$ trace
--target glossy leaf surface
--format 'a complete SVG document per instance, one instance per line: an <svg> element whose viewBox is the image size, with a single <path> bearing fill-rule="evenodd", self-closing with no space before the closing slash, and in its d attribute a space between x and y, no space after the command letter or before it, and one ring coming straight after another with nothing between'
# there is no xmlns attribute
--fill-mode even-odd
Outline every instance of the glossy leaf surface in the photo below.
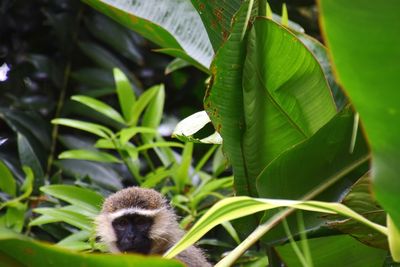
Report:
<svg viewBox="0 0 400 267"><path fill-rule="evenodd" d="M398 162L400 155L400 126L399 107L400 92L398 88L400 81L400 21L399 17L400 9L400 3L395 0L388 0L381 4L369 1L321 0L320 2L322 27L325 35L330 54L334 64L338 78L360 115L360 119L365 128L367 137L370 142L373 155L372 166L373 188L378 201L391 216L395 224L400 228L400 211L399 207L400 199L399 191L400 187L400 181L399 177L400 169Z"/></svg>
<svg viewBox="0 0 400 267"><path fill-rule="evenodd" d="M189 1L171 0L167 1L149 0L136 1L118 0L85 0L85 2L133 30L134 30L163 48L172 48L184 51L191 57L207 68L209 67L213 54L213 50L200 17Z"/></svg>

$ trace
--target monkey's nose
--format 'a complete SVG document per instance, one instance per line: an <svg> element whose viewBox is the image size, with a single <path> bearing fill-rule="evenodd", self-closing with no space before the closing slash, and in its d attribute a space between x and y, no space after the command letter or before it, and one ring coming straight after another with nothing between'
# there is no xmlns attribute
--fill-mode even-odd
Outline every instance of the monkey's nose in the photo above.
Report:
<svg viewBox="0 0 400 267"><path fill-rule="evenodd" d="M134 246L135 235L134 237L133 235L129 237L125 237L118 242L118 246L120 250L125 252L130 251L131 251Z"/></svg>

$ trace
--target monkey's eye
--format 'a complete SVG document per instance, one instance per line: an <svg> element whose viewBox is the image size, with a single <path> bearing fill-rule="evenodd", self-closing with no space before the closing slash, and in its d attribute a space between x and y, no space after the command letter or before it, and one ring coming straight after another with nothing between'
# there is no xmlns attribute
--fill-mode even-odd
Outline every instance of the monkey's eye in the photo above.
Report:
<svg viewBox="0 0 400 267"><path fill-rule="evenodd" d="M129 223L128 219L126 218L121 218L119 219L113 223L114 227L119 228L117 229L122 229L126 228Z"/></svg>

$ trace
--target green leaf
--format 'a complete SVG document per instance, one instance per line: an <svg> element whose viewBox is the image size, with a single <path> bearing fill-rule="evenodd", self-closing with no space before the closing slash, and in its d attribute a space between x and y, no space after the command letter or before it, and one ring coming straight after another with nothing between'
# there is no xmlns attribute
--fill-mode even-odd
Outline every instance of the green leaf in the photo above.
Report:
<svg viewBox="0 0 400 267"><path fill-rule="evenodd" d="M289 25L289 21L287 8L285 3L282 4L282 9L281 24L286 27L290 26Z"/></svg>
<svg viewBox="0 0 400 267"><path fill-rule="evenodd" d="M137 32L163 48L172 48L182 50L205 67L209 67L213 54L213 50L199 15L189 1L172 0L161 4L157 0L135 1L105 1L85 0L85 2L131 29ZM157 12L154 11L154 7L157 7Z"/></svg>
<svg viewBox="0 0 400 267"><path fill-rule="evenodd" d="M193 149L193 143L186 143L183 151L181 160L176 170L173 174L173 178L175 183L178 190L178 192L183 192L183 190L185 186L189 181L189 170L191 166L192 157Z"/></svg>
<svg viewBox="0 0 400 267"><path fill-rule="evenodd" d="M83 209L94 213L98 213L100 211L102 203L105 199L103 197L94 191L88 189L70 185L49 185L41 187L41 191L52 196L60 199L76 206Z"/></svg>
<svg viewBox="0 0 400 267"><path fill-rule="evenodd" d="M329 236L318 238L308 239L307 241L310 247L313 266L333 267L340 266L365 267L371 267L382 266L387 252L384 250L372 248L362 244L350 237L345 235L338 236ZM294 253L289 243L286 245L275 248L280 257L287 266L302 266L299 260ZM301 241L295 242L300 243Z"/></svg>
<svg viewBox="0 0 400 267"><path fill-rule="evenodd" d="M18 149L20 160L22 164L29 167L30 172L33 172L32 179L34 184L33 185L33 191L37 193L38 188L44 184L44 173L40 162L33 148L26 138L22 134L18 133L17 137L18 143ZM33 181L33 177L35 178Z"/></svg>
<svg viewBox="0 0 400 267"><path fill-rule="evenodd" d="M130 121L129 120L129 125L135 126L136 125L138 121L140 116L145 109L150 104L152 99L158 95L159 90L164 90L164 86L162 85L157 85L148 89L141 95L140 96L134 104L133 108L132 109L132 117Z"/></svg>
<svg viewBox="0 0 400 267"><path fill-rule="evenodd" d="M150 266L159 267L183 267L184 265L175 260L168 260L157 257L135 255L133 254L122 254L118 255L102 254L78 253L63 249L50 244L38 242L21 235L16 234L7 229L0 229L0 256L1 262L8 266L30 266L34 267L53 266L63 267L76 266L101 267L119 266L134 267L146 267ZM22 258L21 255L27 255ZM13 265L7 265L9 263L12 263Z"/></svg>
<svg viewBox="0 0 400 267"><path fill-rule="evenodd" d="M87 250L91 248L90 244L87 243L89 242L83 242L86 241L90 238L91 234L87 231L82 230L72 234L61 240L57 243L57 246L72 250L80 251L83 250Z"/></svg>
<svg viewBox="0 0 400 267"><path fill-rule="evenodd" d="M211 68L212 76L209 87L205 97L204 104L205 108L217 131L222 136L224 143L224 149L232 165L233 171L238 179L235 180L237 194L249 194L248 184L243 181L245 174L243 159L243 154L241 141L243 120L243 95L241 86L242 82L242 75L245 52L245 42L241 40L242 31L246 22L246 15L249 8L249 1L245 1L235 18L231 36L229 38L219 50L215 57Z"/></svg>
<svg viewBox="0 0 400 267"><path fill-rule="evenodd" d="M387 216L388 237L390 251L394 261L396 262L400 262L400 231L396 224L393 221L390 216Z"/></svg>
<svg viewBox="0 0 400 267"><path fill-rule="evenodd" d="M351 168L352 165L358 166L364 158L364 163L370 154L368 148L360 130L357 134L357 143L355 149L351 152L350 147L353 130L353 124L354 114L350 109L346 109L338 114L327 124L309 139L294 147L284 152L267 166L261 173L257 179L257 188L260 196L270 198L295 199L300 199L314 189L324 184L335 184L334 178L339 173L344 173L340 178L344 175L346 169ZM324 194L324 200L337 200L338 196L335 194ZM343 188L337 191L342 192Z"/></svg>
<svg viewBox="0 0 400 267"><path fill-rule="evenodd" d="M163 116L163 112L165 99L165 88L163 84L160 84L157 92L153 98L150 101L143 115L142 121L141 125L147 127L154 128L152 129L157 129L159 126L161 122ZM142 137L145 143L150 142L155 135L153 134L142 133Z"/></svg>
<svg viewBox="0 0 400 267"><path fill-rule="evenodd" d="M16 183L13 176L11 172L8 168L6 164L2 161L0 161L0 178L1 176L0 183L0 189L11 196L16 196Z"/></svg>
<svg viewBox="0 0 400 267"><path fill-rule="evenodd" d="M32 220L29 224L29 226L38 226L46 224L58 222L63 221L59 218L57 218L47 215L41 215Z"/></svg>
<svg viewBox="0 0 400 267"><path fill-rule="evenodd" d="M205 1L191 0L192 4L197 10L201 18L206 29L212 45L215 51L218 51L223 42L228 38L231 28L231 24L233 20L234 15L239 9L242 2L241 0L219 1Z"/></svg>
<svg viewBox="0 0 400 267"><path fill-rule="evenodd" d="M130 82L122 71L117 68L114 68L113 71L117 94L122 113L124 117L126 122L127 122L131 121L132 117L132 111L134 104L136 100L135 95L131 86Z"/></svg>
<svg viewBox="0 0 400 267"><path fill-rule="evenodd" d="M33 210L35 212L43 215L47 215L76 227L82 230L91 231L93 228L93 223L92 219L88 218L87 216L83 215L78 211L80 210L73 211L67 210L60 208L37 208Z"/></svg>
<svg viewBox="0 0 400 267"><path fill-rule="evenodd" d="M140 133L150 133L154 134L158 132L153 128L145 127L128 127L130 128L125 128L120 131L120 141L122 145L126 144L127 142L137 134Z"/></svg>
<svg viewBox="0 0 400 267"><path fill-rule="evenodd" d="M167 169L166 169L163 167L162 167L146 175L144 181L141 185L141 187L146 188L154 188L162 181L173 174L173 170Z"/></svg>
<svg viewBox="0 0 400 267"><path fill-rule="evenodd" d="M164 74L167 75L171 74L173 72L186 67L191 66L191 64L184 60L180 58L175 58L167 65L165 69Z"/></svg>
<svg viewBox="0 0 400 267"><path fill-rule="evenodd" d="M30 196L33 191L34 183L34 178L35 180L34 174L31 168L27 166L26 167L24 164L23 169L25 175L25 179L23 183L20 188L23 193L21 196L19 196L20 199L24 199Z"/></svg>
<svg viewBox="0 0 400 267"><path fill-rule="evenodd" d="M312 136L336 114L336 108L331 95L330 89L318 62L300 40L286 29L272 21L264 18L257 18L248 37L248 44L243 76L243 92L245 128L243 138L243 154L247 175L247 180L251 183L270 162L285 150Z"/></svg>
<svg viewBox="0 0 400 267"><path fill-rule="evenodd" d="M109 129L101 125L93 123L86 122L78 120L70 119L65 119L62 118L58 119L53 119L51 122L54 124L62 125L82 130L96 135L103 138L107 139L112 135L112 131Z"/></svg>
<svg viewBox="0 0 400 267"><path fill-rule="evenodd" d="M398 192L400 185L400 180L398 176L400 169L398 162L400 155L400 127L399 106L400 92L398 88L400 81L400 67L398 63L400 59L400 37L399 33L400 25L399 15L400 11L399 1L389 0L379 5L370 1L320 0L322 26L339 81L344 88L359 114L372 150L373 187L374 193L378 201L390 215L394 223L400 228L400 211L399 207L400 199Z"/></svg>
<svg viewBox="0 0 400 267"><path fill-rule="evenodd" d="M12 206L8 206L5 216L6 222L6 226L11 229L12 229L17 232L21 232L23 228L25 220L25 213L27 210L27 204L25 203L15 202Z"/></svg>
<svg viewBox="0 0 400 267"><path fill-rule="evenodd" d="M94 161L100 162L117 163L121 163L122 161L116 157L108 153L99 151L87 150L82 149L76 150L68 150L61 153L58 157L60 159L76 159Z"/></svg>
<svg viewBox="0 0 400 267"><path fill-rule="evenodd" d="M373 197L370 190L371 184L370 174L367 174L362 177L352 186L347 194L341 201L341 203L352 209L366 218L376 223L385 224L386 220L386 214ZM333 221L327 223L328 227L336 229L344 233L349 234L364 244L378 248L388 249L388 239L383 234L371 232L369 228L359 223L352 220L344 220L333 215L326 218Z"/></svg>
<svg viewBox="0 0 400 267"><path fill-rule="evenodd" d="M205 73L208 74L210 74L210 69L209 71L208 67L201 64L188 55L187 53L179 49L165 48L163 49L158 49L154 50L154 51L165 54L184 60L184 62L188 63L193 66Z"/></svg>
<svg viewBox="0 0 400 267"><path fill-rule="evenodd" d="M186 147L182 144L177 142L153 142L155 143L150 143L140 146L136 148L137 151L141 151L153 148L170 147L177 147L182 148Z"/></svg>
<svg viewBox="0 0 400 267"><path fill-rule="evenodd" d="M114 120L123 124L125 123L124 120L120 114L113 108L107 104L94 98L86 96L80 95L75 95L71 97L71 99L81 103L104 115Z"/></svg>
<svg viewBox="0 0 400 267"><path fill-rule="evenodd" d="M335 203L315 201L297 201L289 200L267 199L261 199L246 197L233 197L229 198L226 198L218 202L202 216L192 228L184 235L180 241L163 255L167 258L171 258L173 257L194 243L215 226L225 221L231 220L262 211L283 207L290 207L303 210L336 214L335 213L352 218L386 235L387 235L387 231L386 227L374 223L366 219L340 203Z"/></svg>

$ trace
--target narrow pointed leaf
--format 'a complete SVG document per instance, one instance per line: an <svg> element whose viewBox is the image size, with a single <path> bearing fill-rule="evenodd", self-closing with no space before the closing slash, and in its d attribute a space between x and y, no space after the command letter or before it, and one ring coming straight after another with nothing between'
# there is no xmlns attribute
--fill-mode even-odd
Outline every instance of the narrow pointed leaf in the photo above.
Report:
<svg viewBox="0 0 400 267"><path fill-rule="evenodd" d="M70 119L63 119L59 118L61 119L53 119L52 122L54 124L62 125L82 130L96 135L107 139L112 133L111 130L101 125L100 125L93 123L86 122L78 120Z"/></svg>
<svg viewBox="0 0 400 267"><path fill-rule="evenodd" d="M231 197L220 201L217 203L201 217L197 223L188 231L176 245L166 252L165 257L169 258L173 257L194 243L215 226L225 221L236 219L248 215L258 212L283 207L290 207L303 210L326 213L339 214L352 218L362 223L367 225L375 230L387 235L387 228L381 225L376 224L368 220L340 203L334 203L315 201L297 201L289 200L267 199L261 199L246 197Z"/></svg>
<svg viewBox="0 0 400 267"><path fill-rule="evenodd" d="M117 94L122 112L126 122L129 122L132 118L132 111L136 98L133 90L131 86L130 82L123 72L117 68L114 68L113 72L116 88Z"/></svg>
<svg viewBox="0 0 400 267"><path fill-rule="evenodd" d="M89 211L96 213L100 211L101 206L104 199L101 195L93 191L88 189L70 185L49 185L47 186L41 187L41 191L54 197L58 198L76 206Z"/></svg>
<svg viewBox="0 0 400 267"><path fill-rule="evenodd" d="M150 104L152 99L157 96L157 94L160 90L164 90L164 89L163 85L157 85L148 89L141 95L140 96L135 103L132 109L132 116L130 121L129 122L130 125L136 126L140 116L145 109Z"/></svg>
<svg viewBox="0 0 400 267"><path fill-rule="evenodd" d="M112 155L108 153L99 151L87 150L79 149L81 150L68 150L61 153L58 157L60 159L74 159L85 160L101 162L114 163L121 163L121 160Z"/></svg>
<svg viewBox="0 0 400 267"><path fill-rule="evenodd" d="M91 231L93 227L93 221L86 216L79 213L79 210L73 211L64 210L60 209L52 208L38 208L33 210L35 212L43 215L47 215L59 220L65 222L82 230Z"/></svg>
<svg viewBox="0 0 400 267"><path fill-rule="evenodd" d="M146 127L130 127L128 128L124 128L124 129L120 131L120 140L122 144L125 144L132 138L137 134L140 133L146 134L144 133L150 133L154 134L158 132L155 129Z"/></svg>
<svg viewBox="0 0 400 267"><path fill-rule="evenodd" d="M8 168L6 164L2 161L0 161L0 178L1 176L0 183L0 190L10 195L11 196L15 196L16 194L16 183L14 178L11 172Z"/></svg>
<svg viewBox="0 0 400 267"><path fill-rule="evenodd" d="M81 103L104 115L114 120L123 124L124 124L124 120L120 114L113 108L107 104L94 98L86 96L80 95L76 95L71 97L71 99Z"/></svg>

